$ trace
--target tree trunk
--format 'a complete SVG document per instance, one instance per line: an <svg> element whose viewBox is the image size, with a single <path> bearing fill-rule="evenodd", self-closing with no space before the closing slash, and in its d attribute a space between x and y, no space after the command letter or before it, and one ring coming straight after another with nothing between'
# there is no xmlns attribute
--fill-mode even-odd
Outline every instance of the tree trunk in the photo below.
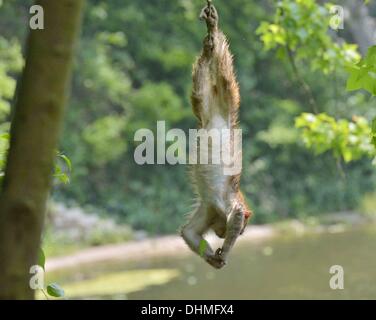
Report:
<svg viewBox="0 0 376 320"><path fill-rule="evenodd" d="M29 271L31 266L36 264L46 208L46 203L51 185L52 173L59 134L62 124L70 77L74 47L79 29L84 0L40 0L35 2L44 8L44 30L35 30L30 32L27 42L26 62L16 99L11 130L11 141L2 193L0 197L0 299L31 299L35 296L29 285L30 276Z"/></svg>

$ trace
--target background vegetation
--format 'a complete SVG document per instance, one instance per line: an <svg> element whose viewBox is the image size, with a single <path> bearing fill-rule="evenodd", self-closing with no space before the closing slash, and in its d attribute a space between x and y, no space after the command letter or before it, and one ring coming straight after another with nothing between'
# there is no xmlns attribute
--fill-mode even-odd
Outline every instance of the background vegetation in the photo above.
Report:
<svg viewBox="0 0 376 320"><path fill-rule="evenodd" d="M367 57L360 40L345 21L345 29L338 32L329 29L329 6L320 6L313 0L281 0L278 11L274 1L235 0L216 2L221 15L221 26L230 39L241 89L241 124L243 131L243 190L256 213L254 223L266 223L290 217L303 217L336 211L352 210L359 207L365 194L367 205L375 199L376 175L372 160L375 154L371 141L371 121L376 115L373 96L376 87L370 87L375 60L372 49ZM138 128L156 129L157 120L166 120L169 127L187 129L196 126L190 107L191 66L200 49L205 30L196 17L203 5L202 0L149 1L113 0L109 1L91 0L87 5L82 36L72 86L72 95L60 149L72 161L71 184L56 186L53 198L75 206L89 207L115 217L137 229L142 229L155 234L174 232L190 208L192 196L184 166L138 166L133 162L134 134ZM27 30L28 10L33 1L21 0L8 0L0 3L0 165L2 167L7 146L11 99L15 88L15 81L23 64L21 49ZM370 19L376 15L376 6L371 2L366 9ZM63 159L62 170L69 170L67 162ZM347 81L348 89L367 89L354 91L345 91ZM359 73L367 76L359 83ZM365 57L357 66L361 54Z"/></svg>

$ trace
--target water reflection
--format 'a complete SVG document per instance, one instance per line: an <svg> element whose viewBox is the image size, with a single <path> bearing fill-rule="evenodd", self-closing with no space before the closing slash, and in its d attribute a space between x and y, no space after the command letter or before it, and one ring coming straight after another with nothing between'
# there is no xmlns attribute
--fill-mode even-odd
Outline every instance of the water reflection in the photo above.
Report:
<svg viewBox="0 0 376 320"><path fill-rule="evenodd" d="M119 298L123 292L130 299L376 299L376 230L374 226L355 230L311 235L280 237L261 243L244 243L237 246L231 257L229 265L223 270L217 271L208 266L195 256L184 258L171 257L130 264L117 262L90 266L59 275L65 289L74 288L87 298L99 295L103 298ZM330 275L329 270L332 265L341 265L345 272L345 290L332 290L329 286ZM109 289L102 295L100 291L92 292L94 278L105 282L109 278L113 280L112 273L123 275L114 281L123 285L112 286L116 291ZM149 276L153 281L145 281L146 272L154 273L154 278ZM130 275L129 270L136 273ZM90 279L82 282L82 278Z"/></svg>

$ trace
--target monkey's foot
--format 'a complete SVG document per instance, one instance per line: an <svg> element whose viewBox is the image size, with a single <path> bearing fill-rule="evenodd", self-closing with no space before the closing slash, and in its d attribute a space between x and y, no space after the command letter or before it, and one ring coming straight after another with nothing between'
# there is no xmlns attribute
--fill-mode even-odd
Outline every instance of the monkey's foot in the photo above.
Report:
<svg viewBox="0 0 376 320"><path fill-rule="evenodd" d="M208 31L209 34L216 30L217 29L219 17L216 8L210 3L212 2L208 2L208 5L203 8L200 15L200 19L205 20L207 25Z"/></svg>

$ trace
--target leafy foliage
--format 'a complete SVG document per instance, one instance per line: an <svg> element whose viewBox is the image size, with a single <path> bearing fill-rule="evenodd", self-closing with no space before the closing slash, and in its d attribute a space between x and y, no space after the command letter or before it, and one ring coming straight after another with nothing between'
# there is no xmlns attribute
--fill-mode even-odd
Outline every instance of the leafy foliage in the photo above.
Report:
<svg viewBox="0 0 376 320"><path fill-rule="evenodd" d="M104 164L118 158L127 150L127 143L124 135L127 119L123 116L107 116L97 120L85 128L83 135L84 138L91 148L92 154L96 161L99 165Z"/></svg>
<svg viewBox="0 0 376 320"><path fill-rule="evenodd" d="M348 91L363 89L369 92L373 95L376 95L376 46L373 46L368 49L367 55L356 64L351 65L347 67L347 69L350 75L347 82L347 89Z"/></svg>
<svg viewBox="0 0 376 320"><path fill-rule="evenodd" d="M66 189L61 183L55 188L54 199L76 205L93 207L109 215L116 215L134 228L156 233L175 232L185 213L190 211L192 193L189 186L185 166L136 166L133 159L135 130L142 128L155 129L157 120L165 120L168 128L181 128L187 130L196 126L190 106L191 66L201 49L206 27L196 19L205 1L200 0L117 1L92 0L87 2L81 45L77 59L71 99L60 150L67 152L74 168L72 172L62 159L58 160L63 172L69 174L71 185ZM296 217L356 207L364 193L375 188L375 174L369 161L357 161L345 166L346 173L352 184L339 180L330 153L315 157L299 144L299 130L293 127L294 119L307 109L307 97L302 95L294 82L289 79L290 66L275 59L274 49L287 62L286 47L288 45L296 60L299 71L309 84L322 111L342 119L351 119L354 110L369 120L375 117L374 107L362 92L348 93L340 89L334 98L335 85L334 74L339 86L345 82L346 74L343 67L358 56L353 45L332 41L328 28L330 9L316 1L283 0L279 6L285 10L283 17L279 9L271 22L270 9L265 2L256 0L218 1L221 27L230 40L242 95L241 124L243 131L243 164L242 188L256 213L254 223L268 222L287 217ZM28 6L24 0L4 1L0 13L0 28L8 43L22 43L27 29ZM14 80L13 71L6 74ZM260 20L269 22L260 27ZM320 72L331 75L324 78ZM1 132L6 133L8 129L4 127ZM265 42L268 50L263 50ZM260 42L260 36L266 41Z"/></svg>
<svg viewBox="0 0 376 320"><path fill-rule="evenodd" d="M347 70L350 74L347 84L347 90L355 90L363 88L371 92L376 89L375 75L376 47L370 48L366 57L362 60L357 50L357 46L343 41L339 44L335 42L329 32L336 23L336 17L331 14L333 5L329 3L321 5L314 0L282 0L278 4L273 23L263 21L257 31L263 42L265 51L277 48L279 57L286 59L286 51L294 68L296 61L307 63L312 71L319 71L326 75L341 70ZM329 150L331 150L336 159L343 159L347 162L358 160L365 156L374 156L376 152L370 141L371 127L366 118L354 116L351 122L345 119L336 120L325 113L317 115L304 113L296 119L296 127L301 128L303 133L302 137L305 145L317 154L321 154Z"/></svg>
<svg viewBox="0 0 376 320"><path fill-rule="evenodd" d="M278 49L278 56L281 58L286 58L286 48L296 54L296 60L308 63L313 71L320 70L326 74L333 73L338 67L342 68L350 63L359 60L360 57L357 51L357 45L351 44L344 42L340 44L333 41L328 31L335 18L331 13L332 4L328 3L324 6L320 5L314 0L283 0L278 2L277 10L273 22L262 22L257 31L264 45L264 50Z"/></svg>
<svg viewBox="0 0 376 320"><path fill-rule="evenodd" d="M70 160L67 156L60 152L57 152L56 160L54 168L54 172L53 176L61 183L65 184L69 184L70 180L69 175L71 173L72 169L72 165Z"/></svg>
<svg viewBox="0 0 376 320"><path fill-rule="evenodd" d="M358 160L365 156L376 157L376 150L371 143L370 137L371 133L371 128L367 120L362 117L354 117L352 122L345 119L337 120L323 113L317 115L304 113L296 119L296 127L301 128L303 132L302 134L303 140L306 146L314 151L318 155L330 150L336 159L342 159L347 162Z"/></svg>
<svg viewBox="0 0 376 320"><path fill-rule="evenodd" d="M373 96L376 95L376 46L373 46L368 49L366 56L358 63L354 65L348 67L347 70L350 74L347 82L347 89L348 91L363 89L371 93ZM376 117L372 123L372 142L376 149Z"/></svg>

